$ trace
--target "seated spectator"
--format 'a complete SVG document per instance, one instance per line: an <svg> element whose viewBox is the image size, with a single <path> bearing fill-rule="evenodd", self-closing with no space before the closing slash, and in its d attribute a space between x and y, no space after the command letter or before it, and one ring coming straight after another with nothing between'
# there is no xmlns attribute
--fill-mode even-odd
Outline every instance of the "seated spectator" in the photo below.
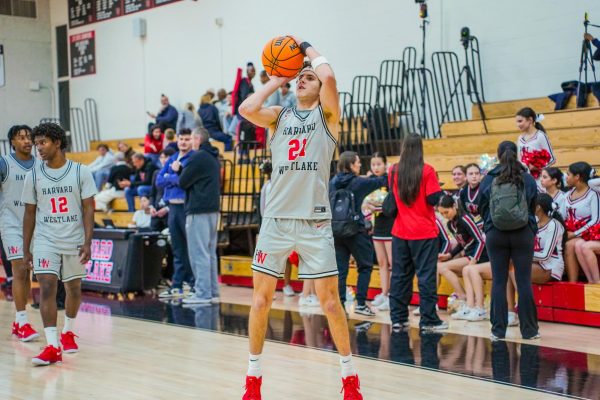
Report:
<svg viewBox="0 0 600 400"><path fill-rule="evenodd" d="M204 127L207 129L212 139L225 143L225 151L232 151L232 137L224 133L222 129L218 110L210 101L210 94L204 94L201 99L201 103L198 112L203 122Z"/></svg>
<svg viewBox="0 0 600 400"><path fill-rule="evenodd" d="M457 189L457 191L459 191L465 186L467 182L466 173L467 173L466 168L462 165L456 165L452 170L452 179Z"/></svg>
<svg viewBox="0 0 600 400"><path fill-rule="evenodd" d="M152 185L152 193L150 199L150 207L152 220L151 221L151 226L152 230L161 232L168 227L168 220L167 220L169 209L167 203L163 200L164 188L156 185L156 180L160 171L157 170L154 174ZM162 169L168 160L176 152L171 148L167 147L160 153L159 160Z"/></svg>
<svg viewBox="0 0 600 400"><path fill-rule="evenodd" d="M164 133L159 125L155 125L151 127L149 133L145 136L144 145L144 155L154 163L158 165L158 159L159 155L163 148L164 142Z"/></svg>
<svg viewBox="0 0 600 400"><path fill-rule="evenodd" d="M177 144L176 131L172 129L167 129L165 132L165 142L166 146L163 147L167 148L171 148L175 152L179 151Z"/></svg>
<svg viewBox="0 0 600 400"><path fill-rule="evenodd" d="M110 169L114 164L114 155L106 144L98 144L97 149L99 155L88 167L94 178L95 183L98 190L101 190L103 186L106 182L110 173Z"/></svg>
<svg viewBox="0 0 600 400"><path fill-rule="evenodd" d="M132 176L133 171L129 165L125 161L124 155L122 152L118 152L113 156L116 163L111 169L109 174L106 188L100 192L95 197L95 208L100 211L107 212L109 211L109 205L114 199L123 198L125 195L124 189L125 185L122 181L129 181L131 174Z"/></svg>
<svg viewBox="0 0 600 400"><path fill-rule="evenodd" d="M296 95L290 90L291 86L288 82L281 87L280 104L282 107L291 108L296 107L297 102Z"/></svg>
<svg viewBox="0 0 600 400"><path fill-rule="evenodd" d="M365 197L375 190L387 185L387 176L372 178L359 177L361 165L360 159L356 152L346 151L341 154L338 163L338 174L330 181L330 198L334 202L337 197L342 194L341 190L350 191L354 197L354 212L358 217L358 230L356 234L346 237L334 237L334 241L337 265L339 273L339 293L342 304L346 303L346 282L348 274L350 256L352 255L357 263L358 277L355 312L366 316L376 315L366 303L367 296L375 255L373 244L366 230L364 218L360 208Z"/></svg>
<svg viewBox="0 0 600 400"><path fill-rule="evenodd" d="M133 166L132 161L132 157L135 152L130 145L122 141L118 143L117 148L119 152L123 153L124 157L124 161L130 166L132 167Z"/></svg>
<svg viewBox="0 0 600 400"><path fill-rule="evenodd" d="M140 209L136 211L133 216L132 221L128 226L130 228L138 228L142 229L151 227L151 222L150 201L147 196L140 196Z"/></svg>
<svg viewBox="0 0 600 400"><path fill-rule="evenodd" d="M147 113L151 118L155 119L155 123L150 123L148 126L149 128L154 125L159 125L162 131L166 130L167 128L176 129L177 125L178 117L178 111L171 105L170 105L168 97L162 93L160 101L161 101L161 106L158 114L155 114L148 112Z"/></svg>
<svg viewBox="0 0 600 400"><path fill-rule="evenodd" d="M133 165L135 170L131 180L125 180L121 181L121 187L123 187L125 191L125 195L128 205L128 212L135 212L135 196L150 196L152 189L152 180L154 173L158 168L152 160L139 153L135 153L132 158Z"/></svg>
<svg viewBox="0 0 600 400"><path fill-rule="evenodd" d="M197 113L194 109L193 103L187 102L184 108L179 114L179 119L178 119L176 132L180 131L184 128L189 129L190 131L194 129L199 126L202 126L202 121Z"/></svg>

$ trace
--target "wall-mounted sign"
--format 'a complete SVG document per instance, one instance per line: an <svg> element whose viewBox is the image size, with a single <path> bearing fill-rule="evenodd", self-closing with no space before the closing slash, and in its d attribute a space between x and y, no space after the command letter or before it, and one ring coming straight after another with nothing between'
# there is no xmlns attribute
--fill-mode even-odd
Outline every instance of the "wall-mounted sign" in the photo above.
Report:
<svg viewBox="0 0 600 400"><path fill-rule="evenodd" d="M89 24L108 20L114 18L150 9L156 7L181 1L183 0L68 0L69 26L71 29Z"/></svg>
<svg viewBox="0 0 600 400"><path fill-rule="evenodd" d="M95 31L90 31L70 36L70 48L71 70L71 77L77 77L96 73L95 54Z"/></svg>
<svg viewBox="0 0 600 400"><path fill-rule="evenodd" d="M95 0L68 0L69 23L69 27L73 28L91 23L95 21L94 15L95 11L94 7Z"/></svg>
<svg viewBox="0 0 600 400"><path fill-rule="evenodd" d="M122 0L95 0L95 20L96 22L114 18L121 16L123 13Z"/></svg>

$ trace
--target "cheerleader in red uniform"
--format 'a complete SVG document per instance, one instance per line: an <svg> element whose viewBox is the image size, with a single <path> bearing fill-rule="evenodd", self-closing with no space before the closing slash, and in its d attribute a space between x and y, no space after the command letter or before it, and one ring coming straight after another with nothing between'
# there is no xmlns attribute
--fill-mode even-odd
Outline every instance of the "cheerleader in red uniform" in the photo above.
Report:
<svg viewBox="0 0 600 400"><path fill-rule="evenodd" d="M541 119L531 108L527 107L518 111L516 115L516 123L518 128L521 132L517 143L519 160L528 167L531 174L538 182L538 190L544 191L539 182L539 179L542 169L550 166L555 163L555 158L548 138L544 128L540 122Z"/></svg>
<svg viewBox="0 0 600 400"><path fill-rule="evenodd" d="M567 177L567 185L572 188L567 194L562 214L566 215L565 224L568 234L568 239L565 250L565 261L569 282L577 282L579 275L579 268L581 267L589 283L600 283L600 276L597 257L600 252L600 195L589 187L588 182L594 175L594 170L587 162L577 162L569 166Z"/></svg>
<svg viewBox="0 0 600 400"><path fill-rule="evenodd" d="M543 169L540 178L540 183L545 192L552 198L553 202L557 204L563 220L567 217L562 214L567 194L562 190L563 186L563 173L557 167L548 167Z"/></svg>

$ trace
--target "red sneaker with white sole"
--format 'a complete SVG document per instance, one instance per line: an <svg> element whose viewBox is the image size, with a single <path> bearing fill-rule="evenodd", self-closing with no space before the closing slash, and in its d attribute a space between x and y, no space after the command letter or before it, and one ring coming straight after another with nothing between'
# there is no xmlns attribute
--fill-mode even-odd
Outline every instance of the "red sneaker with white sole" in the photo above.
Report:
<svg viewBox="0 0 600 400"><path fill-rule="evenodd" d="M343 387L340 393L344 392L343 393L344 395L343 400L363 400L363 397L360 391L360 382L358 376L354 375L355 376L350 376L346 378L342 378Z"/></svg>
<svg viewBox="0 0 600 400"><path fill-rule="evenodd" d="M18 334L19 328L19 326L17 322L13 322L12 327L12 335L18 338L19 336L19 332Z"/></svg>
<svg viewBox="0 0 600 400"><path fill-rule="evenodd" d="M246 383L245 387L246 391L241 400L262 400L261 393L260 388L261 390L262 377L246 376Z"/></svg>
<svg viewBox="0 0 600 400"><path fill-rule="evenodd" d="M18 336L20 341L25 342L33 341L39 337L39 335L37 331L35 331L29 323L27 323L19 328L18 331Z"/></svg>
<svg viewBox="0 0 600 400"><path fill-rule="evenodd" d="M62 363L62 352L60 348L61 347L57 348L51 345L47 345L38 356L32 358L33 365L38 366L46 366L55 363Z"/></svg>
<svg viewBox="0 0 600 400"><path fill-rule="evenodd" d="M65 333L61 333L60 341L62 345L64 354L65 353L74 353L78 352L78 346L75 341L75 337L79 337L72 332L73 331L69 331Z"/></svg>

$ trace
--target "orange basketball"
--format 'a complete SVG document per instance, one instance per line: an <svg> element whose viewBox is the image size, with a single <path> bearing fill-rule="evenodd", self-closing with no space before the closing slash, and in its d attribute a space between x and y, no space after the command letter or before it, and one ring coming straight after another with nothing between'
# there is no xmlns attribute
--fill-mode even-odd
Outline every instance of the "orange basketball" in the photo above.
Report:
<svg viewBox="0 0 600 400"><path fill-rule="evenodd" d="M304 61L304 56L301 51L299 45L290 36L281 36L273 39L265 45L262 55L262 62L267 74L271 76L288 77L293 77L297 75L302 68Z"/></svg>

